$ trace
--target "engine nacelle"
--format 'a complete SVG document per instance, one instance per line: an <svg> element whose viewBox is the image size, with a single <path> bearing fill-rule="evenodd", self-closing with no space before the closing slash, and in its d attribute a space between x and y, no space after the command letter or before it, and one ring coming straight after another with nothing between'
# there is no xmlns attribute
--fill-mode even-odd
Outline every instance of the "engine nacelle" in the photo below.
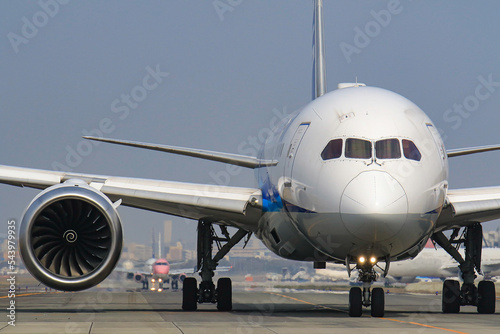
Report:
<svg viewBox="0 0 500 334"><path fill-rule="evenodd" d="M111 201L104 194L89 186L81 180L69 180L64 183L49 187L35 197L26 210L23 217L19 235L20 253L26 267L30 273L42 283L52 288L67 291L77 291L87 289L100 283L111 273L118 261L121 253L123 239L121 223L119 216Z"/></svg>
<svg viewBox="0 0 500 334"><path fill-rule="evenodd" d="M178 278L180 282L184 282L184 281L187 276L185 273L181 273L183 274L180 274Z"/></svg>
<svg viewBox="0 0 500 334"><path fill-rule="evenodd" d="M134 280L137 282L142 282L146 280L146 279L144 275L140 273L136 273L134 276Z"/></svg>

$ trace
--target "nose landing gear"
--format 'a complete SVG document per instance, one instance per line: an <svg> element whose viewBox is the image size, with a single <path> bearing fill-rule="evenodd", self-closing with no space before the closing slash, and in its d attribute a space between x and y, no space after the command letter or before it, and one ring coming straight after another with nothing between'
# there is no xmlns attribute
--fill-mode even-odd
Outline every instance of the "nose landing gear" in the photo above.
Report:
<svg viewBox="0 0 500 334"><path fill-rule="evenodd" d="M377 280L378 276L374 269L375 261L369 261L372 262L368 264L362 263L363 264L358 263L357 268L359 271L359 275L358 280L363 282L363 290L359 287L351 287L349 294L349 316L354 317L360 317L362 314L362 306L371 307L371 315L374 317L383 317L385 309L385 296L383 288L377 287L370 290L373 282ZM384 276L387 274L389 263L386 259L386 267L384 270Z"/></svg>

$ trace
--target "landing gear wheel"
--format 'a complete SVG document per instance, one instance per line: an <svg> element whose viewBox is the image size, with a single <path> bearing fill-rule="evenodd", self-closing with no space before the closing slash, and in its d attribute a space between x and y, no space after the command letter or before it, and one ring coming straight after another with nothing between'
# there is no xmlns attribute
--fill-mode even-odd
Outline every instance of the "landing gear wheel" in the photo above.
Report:
<svg viewBox="0 0 500 334"><path fill-rule="evenodd" d="M220 278L217 283L217 309L220 311L232 311L232 286L230 278Z"/></svg>
<svg viewBox="0 0 500 334"><path fill-rule="evenodd" d="M496 295L494 282L490 281L481 281L478 285L478 300L477 309L478 313L485 314L491 314L495 313Z"/></svg>
<svg viewBox="0 0 500 334"><path fill-rule="evenodd" d="M172 280L171 285L172 290L177 290L178 288L178 280Z"/></svg>
<svg viewBox="0 0 500 334"><path fill-rule="evenodd" d="M352 317L360 317L362 314L362 293L360 288L358 287L353 287L350 289L349 296L349 316Z"/></svg>
<svg viewBox="0 0 500 334"><path fill-rule="evenodd" d="M183 294L182 309L185 311L193 311L197 310L197 281L194 277L189 277L184 280L183 285Z"/></svg>
<svg viewBox="0 0 500 334"><path fill-rule="evenodd" d="M445 280L443 285L442 300L442 313L459 313L460 309L460 285L458 281L454 280Z"/></svg>
<svg viewBox="0 0 500 334"><path fill-rule="evenodd" d="M384 317L385 297L383 288L377 287L379 288L373 288L371 298L371 315L374 317Z"/></svg>

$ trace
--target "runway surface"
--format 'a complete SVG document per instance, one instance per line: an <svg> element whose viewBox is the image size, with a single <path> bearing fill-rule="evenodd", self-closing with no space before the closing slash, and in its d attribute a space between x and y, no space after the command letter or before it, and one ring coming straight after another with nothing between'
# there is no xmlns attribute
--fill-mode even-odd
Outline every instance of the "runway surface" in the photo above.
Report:
<svg viewBox="0 0 500 334"><path fill-rule="evenodd" d="M92 291L72 293L17 294L15 301L15 327L8 324L7 298L0 299L3 315L0 333L135 333L238 333L245 334L274 333L382 333L386 334L399 333L498 333L500 328L500 303L497 299L497 313L492 315L479 315L474 307L462 307L460 314L441 314L441 296L417 294L386 294L386 313L384 318L371 318L369 309L365 309L362 318L351 318L347 316L348 292L302 292L260 288L255 290L236 289L233 293L233 312L217 312L215 305L200 305L197 312L184 312L180 309L182 292L169 291L163 292L122 292Z"/></svg>

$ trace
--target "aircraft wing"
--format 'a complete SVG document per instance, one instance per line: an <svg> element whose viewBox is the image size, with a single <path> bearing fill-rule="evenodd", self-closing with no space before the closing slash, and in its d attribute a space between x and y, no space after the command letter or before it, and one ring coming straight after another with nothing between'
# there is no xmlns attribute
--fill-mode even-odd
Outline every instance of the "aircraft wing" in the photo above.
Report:
<svg viewBox="0 0 500 334"><path fill-rule="evenodd" d="M184 274L191 274L189 275L196 273L195 268L182 268L180 269L170 269L169 273L168 275L172 276L176 276ZM150 272L148 272L141 270L129 270L122 268L115 268L114 271L117 272L122 273L133 274L137 273L145 276L146 277L150 277L154 275ZM214 270L216 272L225 272L229 271L232 267L228 266L221 266Z"/></svg>
<svg viewBox="0 0 500 334"><path fill-rule="evenodd" d="M485 187L481 188L474 188L451 190L448 191L446 203L437 222L437 231L445 230L456 227L466 226L474 222L484 222L500 218L500 187Z"/></svg>
<svg viewBox="0 0 500 334"><path fill-rule="evenodd" d="M483 272L487 274L500 270L500 262L496 261L483 261L481 265L482 269Z"/></svg>
<svg viewBox="0 0 500 334"><path fill-rule="evenodd" d="M137 273L145 276L151 276L152 274L143 270L132 270L119 267L118 268L114 268L113 271L119 273L132 274L132 275Z"/></svg>
<svg viewBox="0 0 500 334"><path fill-rule="evenodd" d="M169 275L174 276L185 274L191 275L197 272L193 269L195 268L185 268L183 269L170 269L169 274Z"/></svg>
<svg viewBox="0 0 500 334"><path fill-rule="evenodd" d="M500 150L500 145L490 145L486 146L475 147L465 148L448 150L446 155L450 158L453 157L466 155L479 153L492 151L499 150Z"/></svg>
<svg viewBox="0 0 500 334"><path fill-rule="evenodd" d="M444 265L440 268L441 274L441 278L457 276L460 276L460 271L458 268L458 264L457 262L454 262Z"/></svg>
<svg viewBox="0 0 500 334"><path fill-rule="evenodd" d="M70 179L79 179L105 194L114 202L121 200L123 205L197 220L203 218L209 219L216 223L230 225L249 231L255 231L257 227L257 221L261 214L261 193L260 189L176 182L147 179L119 177L61 172L0 165L0 183L23 187L42 189L65 182Z"/></svg>

